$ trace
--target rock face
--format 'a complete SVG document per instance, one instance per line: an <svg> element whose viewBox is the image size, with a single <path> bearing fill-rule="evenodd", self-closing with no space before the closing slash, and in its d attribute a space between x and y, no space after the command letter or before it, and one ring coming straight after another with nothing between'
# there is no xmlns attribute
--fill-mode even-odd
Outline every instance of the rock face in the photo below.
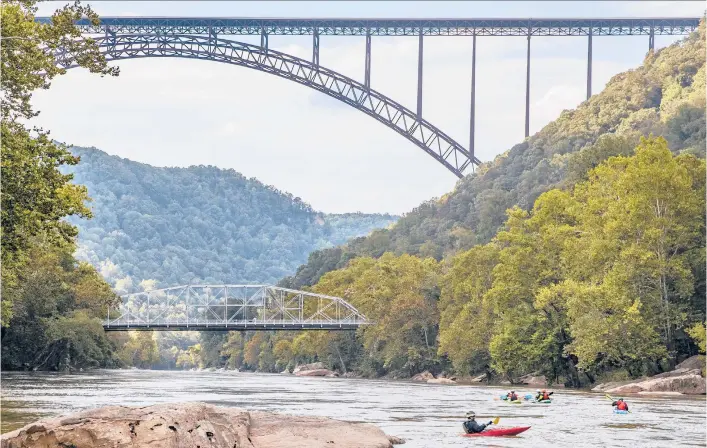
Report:
<svg viewBox="0 0 707 448"><path fill-rule="evenodd" d="M315 369L313 370L301 370L295 373L296 376L313 376L334 377L338 377L337 373L327 369Z"/></svg>
<svg viewBox="0 0 707 448"><path fill-rule="evenodd" d="M673 394L677 393L695 395L705 394L707 391L707 384L705 378L701 376L702 361L696 361L690 358L677 366L675 370L667 372L648 378L644 378L634 381L606 383L600 384L592 389L592 391L603 392L614 394L651 393L653 394L668 393Z"/></svg>
<svg viewBox="0 0 707 448"><path fill-rule="evenodd" d="M647 392L651 392L655 393L662 392L678 392L684 394L697 395L707 393L705 379L700 375L698 370L693 370L685 373L672 376L660 377L655 377L642 381L618 386L609 389L605 391L610 394L625 394Z"/></svg>
<svg viewBox="0 0 707 448"><path fill-rule="evenodd" d="M313 376L334 377L340 376L337 373L327 369L325 365L321 362L311 363L312 364L297 365L293 371L296 376Z"/></svg>
<svg viewBox="0 0 707 448"><path fill-rule="evenodd" d="M704 355L695 355L685 360L676 366L676 370L679 369L697 370L701 370L705 369L705 361L706 359Z"/></svg>
<svg viewBox="0 0 707 448"><path fill-rule="evenodd" d="M520 384L532 386L547 386L547 378L543 375L536 376L532 375L526 375L518 379Z"/></svg>
<svg viewBox="0 0 707 448"><path fill-rule="evenodd" d="M428 371L424 371L424 372L415 375L410 379L413 381L423 381L425 382L434 379L434 375Z"/></svg>
<svg viewBox="0 0 707 448"><path fill-rule="evenodd" d="M295 374L301 371L315 370L319 370L326 369L326 367L323 362L314 362L316 363L298 365L293 369L293 373Z"/></svg>
<svg viewBox="0 0 707 448"><path fill-rule="evenodd" d="M260 412L251 412L241 409L219 407L202 403L185 403L181 404L163 404L145 407L133 407L115 406L86 411L66 417L42 420L9 433L3 434L1 440L1 448L23 448L87 447L104 448L149 446L153 448L207 447L220 448L326 448L334 447L353 448L392 448L391 439L375 426L367 424L357 424L316 417L299 417Z"/></svg>

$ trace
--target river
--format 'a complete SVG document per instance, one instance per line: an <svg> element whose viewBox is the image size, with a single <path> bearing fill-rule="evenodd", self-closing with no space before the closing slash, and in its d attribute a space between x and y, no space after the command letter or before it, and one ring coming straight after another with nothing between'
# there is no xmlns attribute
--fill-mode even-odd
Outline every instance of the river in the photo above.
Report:
<svg viewBox="0 0 707 448"><path fill-rule="evenodd" d="M2 433L47 416L53 416L106 405L146 405L166 402L199 401L220 405L302 415L315 415L350 421L375 423L388 434L404 437L408 440L404 447L473 446L513 447L544 446L584 447L613 445L637 447L676 446L705 446L706 430L705 397L627 397L632 413L628 415L614 415L608 400L601 395L576 391L556 390L552 405L510 405L496 399L503 390L499 388L480 386L438 385L400 381L298 377L289 375L218 372L104 370L76 374L3 372L2 377ZM500 415L499 426L533 426L519 437L507 438L468 439L459 436L464 415L467 410L475 410L481 422Z"/></svg>

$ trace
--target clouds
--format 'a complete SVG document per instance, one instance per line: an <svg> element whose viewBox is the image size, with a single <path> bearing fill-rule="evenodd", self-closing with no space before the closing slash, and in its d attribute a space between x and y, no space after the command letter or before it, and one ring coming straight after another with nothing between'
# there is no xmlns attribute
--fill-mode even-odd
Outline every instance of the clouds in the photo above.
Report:
<svg viewBox="0 0 707 448"><path fill-rule="evenodd" d="M369 117L322 94L292 82L249 69L211 62L167 58L120 61L121 75L117 78L101 78L76 69L55 81L52 89L35 94L35 104L42 113L36 122L52 130L54 138L81 145L98 147L112 154L159 166L187 166L191 164L210 164L239 171L303 198L317 209L329 212L357 211L403 213L425 200L452 190L457 178L409 141ZM523 139L526 40L522 38L478 38L477 43L477 156L486 161ZM424 117L464 145L468 144L471 55L471 38L437 37L425 39ZM565 109L576 107L584 99L586 70L586 43L585 39L539 38L532 41L531 83L531 132L535 132ZM417 78L417 38L372 38L372 87L414 110ZM612 75L641 63L648 40L624 41L615 37L611 42L595 39L593 90L597 93ZM321 37L320 64L362 81L364 68L364 38ZM271 48L311 59L311 37L291 38L276 36L270 38Z"/></svg>

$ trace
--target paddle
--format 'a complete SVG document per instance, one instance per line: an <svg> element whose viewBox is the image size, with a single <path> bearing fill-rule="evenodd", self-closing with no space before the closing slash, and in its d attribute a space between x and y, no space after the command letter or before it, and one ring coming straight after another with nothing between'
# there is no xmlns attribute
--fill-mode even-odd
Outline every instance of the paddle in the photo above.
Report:
<svg viewBox="0 0 707 448"><path fill-rule="evenodd" d="M609 394L605 394L605 397L613 402L614 401L615 401L613 397L612 398ZM632 411L628 410L627 409L628 413L632 413L630 412Z"/></svg>
<svg viewBox="0 0 707 448"><path fill-rule="evenodd" d="M494 425L497 425L500 419L500 417L497 417L492 421Z"/></svg>

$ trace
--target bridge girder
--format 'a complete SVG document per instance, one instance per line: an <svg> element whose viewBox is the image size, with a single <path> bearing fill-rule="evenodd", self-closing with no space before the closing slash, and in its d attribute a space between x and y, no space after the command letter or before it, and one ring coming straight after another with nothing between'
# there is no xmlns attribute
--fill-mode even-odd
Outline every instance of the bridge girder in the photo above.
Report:
<svg viewBox="0 0 707 448"><path fill-rule="evenodd" d="M267 285L186 285L125 295L117 316L109 314L103 325L105 331L221 331L244 330L254 331L333 330L353 330L371 323L364 315L342 298Z"/></svg>
<svg viewBox="0 0 707 448"><path fill-rule="evenodd" d="M108 61L153 57L172 57L215 61L245 67L272 74L301 84L328 95L368 115L392 129L416 145L461 179L464 175L464 170L470 165L480 165L481 161L461 145L438 128L409 109L379 92L335 71L292 55L255 45L218 38L214 36L139 34L122 35L114 34L95 39ZM58 65L67 68L76 67L75 61L65 53L60 52L56 55Z"/></svg>
<svg viewBox="0 0 707 448"><path fill-rule="evenodd" d="M77 20L77 25L84 33L103 34L107 28L119 33L202 34L215 33L221 35L307 35L358 36L419 36L525 36L580 36L661 35L689 34L699 26L700 17L608 18L524 18L430 19L395 18L387 19L300 18L160 17L101 17L101 23L95 26L86 19ZM43 23L50 21L50 17L40 17L36 20Z"/></svg>

